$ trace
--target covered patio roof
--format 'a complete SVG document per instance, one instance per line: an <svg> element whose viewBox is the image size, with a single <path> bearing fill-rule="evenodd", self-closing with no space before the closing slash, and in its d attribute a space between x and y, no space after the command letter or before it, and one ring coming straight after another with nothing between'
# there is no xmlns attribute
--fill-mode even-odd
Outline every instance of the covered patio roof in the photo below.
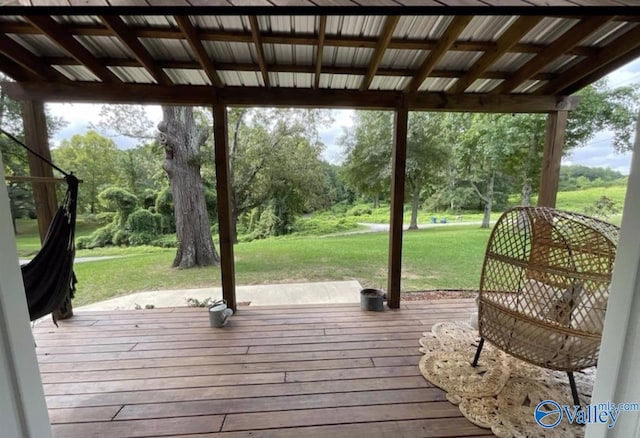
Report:
<svg viewBox="0 0 640 438"><path fill-rule="evenodd" d="M299 8L296 15L280 15L278 8L257 10L261 15L230 15L230 9L217 9L222 15L211 14L211 10L144 8L148 13L131 15L126 8L92 8L90 14L68 15L68 10L49 15L35 15L32 10L10 9L0 17L0 69L17 82L3 86L13 98L46 101L164 103L170 104L390 108L467 111L538 112L572 108L572 104L564 98L640 55L640 19L633 8L606 9L610 15L592 15L593 9L581 7L554 9L510 8L516 15L492 15L504 12L504 8L461 9L449 8L426 9L426 14L395 15L405 12L402 7L373 10L391 15L367 15L364 7L361 15L336 15L341 9ZM619 6L620 2L604 1L601 6ZM166 13L189 11L189 16ZM553 4L570 5L569 1L560 0ZM482 4L477 0L466 5Z"/></svg>

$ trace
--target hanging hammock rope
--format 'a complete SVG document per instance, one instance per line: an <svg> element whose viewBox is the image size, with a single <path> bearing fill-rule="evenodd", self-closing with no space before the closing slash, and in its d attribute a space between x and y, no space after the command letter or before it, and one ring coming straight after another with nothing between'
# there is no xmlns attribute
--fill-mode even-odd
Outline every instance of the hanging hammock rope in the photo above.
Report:
<svg viewBox="0 0 640 438"><path fill-rule="evenodd" d="M0 128L0 132L63 174L67 184L67 189L64 199L51 222L41 248L37 255L29 262L21 266L24 285L31 322L52 312L55 323L55 311L64 307L73 298L77 281L73 269L73 264L75 256L75 231L78 190L78 179L71 173L67 173L47 159L27 146L12 135Z"/></svg>

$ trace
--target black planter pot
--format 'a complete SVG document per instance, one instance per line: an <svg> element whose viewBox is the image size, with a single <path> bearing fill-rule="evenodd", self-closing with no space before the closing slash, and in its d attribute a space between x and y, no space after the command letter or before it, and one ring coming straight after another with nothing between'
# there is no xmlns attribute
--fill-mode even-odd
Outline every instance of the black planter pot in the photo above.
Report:
<svg viewBox="0 0 640 438"><path fill-rule="evenodd" d="M384 311L383 303L385 296L383 292L377 289L364 289L360 291L361 305L361 309L365 310L374 311Z"/></svg>

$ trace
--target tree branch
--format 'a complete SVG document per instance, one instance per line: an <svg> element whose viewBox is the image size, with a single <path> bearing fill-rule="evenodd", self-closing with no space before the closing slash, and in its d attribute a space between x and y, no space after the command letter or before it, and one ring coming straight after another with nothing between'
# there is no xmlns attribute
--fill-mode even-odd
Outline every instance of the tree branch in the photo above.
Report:
<svg viewBox="0 0 640 438"><path fill-rule="evenodd" d="M489 202L489 198L483 195L479 190L476 185L473 181L469 181L470 184L476 193L480 198L480 199L486 203L487 202Z"/></svg>

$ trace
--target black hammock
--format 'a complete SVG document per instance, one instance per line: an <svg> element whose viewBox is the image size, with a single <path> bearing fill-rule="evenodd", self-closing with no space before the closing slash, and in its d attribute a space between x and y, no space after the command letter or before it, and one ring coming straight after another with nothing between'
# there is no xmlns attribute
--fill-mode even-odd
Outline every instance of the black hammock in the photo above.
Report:
<svg viewBox="0 0 640 438"><path fill-rule="evenodd" d="M73 269L75 250L74 240L75 236L76 212L78 189L78 180L73 174L64 176L67 183L67 190L63 201L56 213L49 227L41 249L31 261L21 267L28 307L31 322L64 307L74 297L76 278Z"/></svg>
<svg viewBox="0 0 640 438"><path fill-rule="evenodd" d="M46 158L31 149L11 134L0 128L0 132L63 174L67 184L67 190L63 201L50 224L41 249L31 261L21 266L24 286L31 322L52 312L55 323L55 311L60 310L62 314L68 313L66 308L74 296L76 279L73 269L75 254L75 232L78 190L78 180L73 174L65 172Z"/></svg>

